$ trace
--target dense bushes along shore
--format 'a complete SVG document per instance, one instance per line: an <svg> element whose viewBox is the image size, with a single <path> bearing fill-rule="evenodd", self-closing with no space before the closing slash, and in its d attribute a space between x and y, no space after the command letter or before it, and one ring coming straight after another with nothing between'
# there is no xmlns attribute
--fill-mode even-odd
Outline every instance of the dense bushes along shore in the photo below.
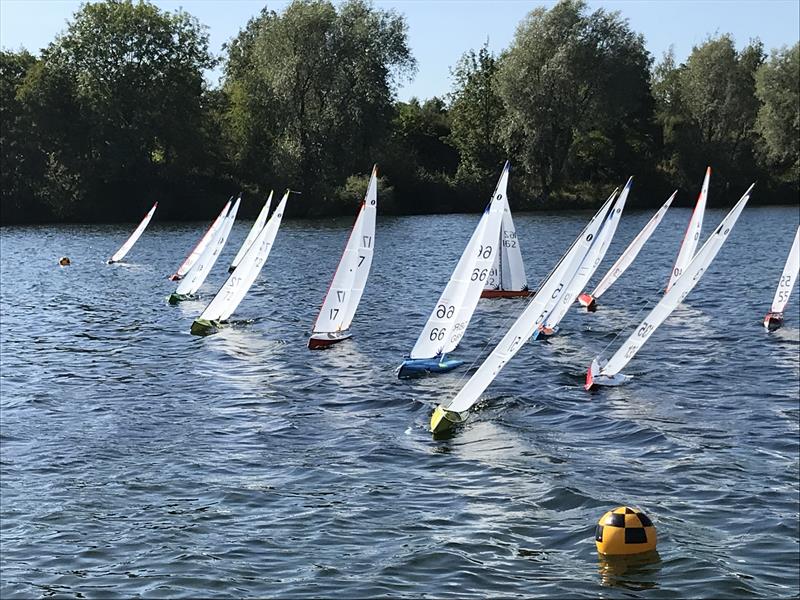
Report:
<svg viewBox="0 0 800 600"><path fill-rule="evenodd" d="M335 5L326 1L296 0L280 14L266 9L249 21L218 58L210 53L206 28L185 11L166 12L147 2L111 1L83 5L60 35L37 57L24 50L0 53L1 222L137 220L154 200L160 200L160 219L210 218L229 195L238 191L262 199L271 187L301 189L304 196L292 205L289 215L353 214L374 161L381 165L381 210L397 214L478 210L484 206L505 157L512 159L511 197L513 210L586 206L599 203L631 173L637 178L633 204L659 206L674 187L682 188L682 203L693 203L707 163L714 167L710 203L727 205L738 197L752 180L759 180L755 202L797 202L800 174L800 45L767 53L756 39L739 52L727 34L707 39L680 65L668 54L655 64L642 39L620 14L601 9L591 13L581 0L564 0L550 9L536 8L520 23L511 46L495 56L486 49L468 50L453 68L452 89L446 97L400 102L394 98L398 83L415 72L404 17L357 0ZM202 74L222 61L224 76L219 87L209 87ZM244 215L259 208L260 200L244 207Z"/></svg>

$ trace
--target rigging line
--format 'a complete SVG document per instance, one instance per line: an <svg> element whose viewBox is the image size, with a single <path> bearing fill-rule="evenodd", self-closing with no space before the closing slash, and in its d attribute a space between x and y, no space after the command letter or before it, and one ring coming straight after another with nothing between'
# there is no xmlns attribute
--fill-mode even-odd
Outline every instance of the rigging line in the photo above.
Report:
<svg viewBox="0 0 800 600"><path fill-rule="evenodd" d="M627 330L631 323L638 319L642 311L654 305L652 298L645 298L643 304L633 317L629 318L627 321L614 337L596 356L600 356L619 338L623 331ZM657 295L663 295L664 288L660 289Z"/></svg>

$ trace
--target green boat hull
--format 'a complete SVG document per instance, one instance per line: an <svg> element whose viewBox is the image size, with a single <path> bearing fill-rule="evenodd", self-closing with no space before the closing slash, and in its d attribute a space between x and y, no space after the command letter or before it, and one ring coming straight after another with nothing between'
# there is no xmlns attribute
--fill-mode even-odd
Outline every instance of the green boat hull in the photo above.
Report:
<svg viewBox="0 0 800 600"><path fill-rule="evenodd" d="M216 333L222 325L219 321L207 320L198 318L193 321L191 328L191 334L202 336L210 335Z"/></svg>

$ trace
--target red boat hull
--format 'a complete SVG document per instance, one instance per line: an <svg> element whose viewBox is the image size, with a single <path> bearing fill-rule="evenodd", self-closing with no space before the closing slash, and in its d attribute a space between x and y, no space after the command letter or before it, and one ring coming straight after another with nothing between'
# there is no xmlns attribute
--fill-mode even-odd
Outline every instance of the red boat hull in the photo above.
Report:
<svg viewBox="0 0 800 600"><path fill-rule="evenodd" d="M347 335L332 337L322 337L322 335L316 334L309 339L308 344L308 348L312 350L315 349L326 349L333 345L350 338L352 335Z"/></svg>

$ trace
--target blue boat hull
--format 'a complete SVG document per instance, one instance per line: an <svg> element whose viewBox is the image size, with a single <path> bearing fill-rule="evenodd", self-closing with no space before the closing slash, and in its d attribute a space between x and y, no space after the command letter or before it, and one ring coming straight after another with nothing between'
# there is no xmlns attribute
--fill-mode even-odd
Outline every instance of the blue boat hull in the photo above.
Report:
<svg viewBox="0 0 800 600"><path fill-rule="evenodd" d="M455 359L442 359L436 357L428 359L405 359L398 370L398 378L406 378L423 376L429 374L445 373L454 369L464 364L464 361Z"/></svg>

